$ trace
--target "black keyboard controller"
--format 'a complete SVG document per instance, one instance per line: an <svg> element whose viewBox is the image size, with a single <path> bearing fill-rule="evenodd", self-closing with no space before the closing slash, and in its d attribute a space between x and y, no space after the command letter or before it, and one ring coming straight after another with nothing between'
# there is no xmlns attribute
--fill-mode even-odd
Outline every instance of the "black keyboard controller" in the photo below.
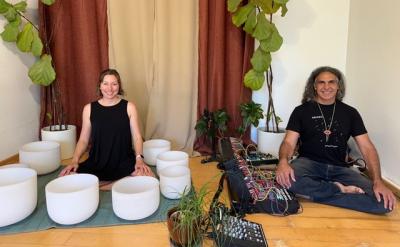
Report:
<svg viewBox="0 0 400 247"><path fill-rule="evenodd" d="M257 152L250 152L245 158L245 159L249 165L250 164L254 166L265 165L274 164L278 164L279 160L278 158L270 154L268 154Z"/></svg>
<svg viewBox="0 0 400 247"><path fill-rule="evenodd" d="M218 247L268 247L267 241L261 224L245 220L245 219L225 214L222 219L219 225L215 227L214 238L216 242Z"/></svg>

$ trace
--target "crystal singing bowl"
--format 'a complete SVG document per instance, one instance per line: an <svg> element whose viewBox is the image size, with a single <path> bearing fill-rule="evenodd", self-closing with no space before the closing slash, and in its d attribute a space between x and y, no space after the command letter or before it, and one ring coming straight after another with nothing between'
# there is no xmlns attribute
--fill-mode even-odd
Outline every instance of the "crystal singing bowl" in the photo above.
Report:
<svg viewBox="0 0 400 247"><path fill-rule="evenodd" d="M48 183L45 188L46 194L47 213L54 222L65 225L77 224L87 219L94 214L97 209L99 202L99 181L96 176L89 174L74 174L57 178Z"/></svg>
<svg viewBox="0 0 400 247"><path fill-rule="evenodd" d="M161 192L166 198L173 199L178 199L182 197L182 195L186 194L190 191L191 185L191 179L190 168L183 166L171 166L161 170L159 175L160 177L160 184Z"/></svg>
<svg viewBox="0 0 400 247"><path fill-rule="evenodd" d="M156 165L156 160L158 155L164 152L172 150L171 149L171 144L169 141L161 139L152 139L154 140L149 140L144 142L143 145L143 151L144 159L145 163L149 165L154 166Z"/></svg>
<svg viewBox="0 0 400 247"><path fill-rule="evenodd" d="M37 171L38 175L49 173L55 170L59 167L61 162L60 149L60 144L56 142L50 141L40 141L36 142L32 142L24 145L20 148L19 153L19 162L21 163L28 164L30 168L31 168Z"/></svg>
<svg viewBox="0 0 400 247"><path fill-rule="evenodd" d="M34 210L37 204L37 174L35 170L29 168L17 167L10 167L6 169L0 169L0 227L7 226L18 222L29 216Z"/></svg>
<svg viewBox="0 0 400 247"><path fill-rule="evenodd" d="M158 208L160 200L160 196L159 181L155 178L147 176L137 176L135 177L126 177L116 182L112 187L112 204L114 213L119 217L126 220L136 220L148 217L154 213Z"/></svg>
<svg viewBox="0 0 400 247"><path fill-rule="evenodd" d="M13 164L11 164L0 166L0 169L11 168L15 167L24 168L29 168L29 165L25 164L17 163Z"/></svg>
<svg viewBox="0 0 400 247"><path fill-rule="evenodd" d="M187 153L180 151L168 151L160 154L157 157L156 165L157 169L157 174L159 174L162 169L166 168L166 167L179 165L188 167L189 160L189 156Z"/></svg>

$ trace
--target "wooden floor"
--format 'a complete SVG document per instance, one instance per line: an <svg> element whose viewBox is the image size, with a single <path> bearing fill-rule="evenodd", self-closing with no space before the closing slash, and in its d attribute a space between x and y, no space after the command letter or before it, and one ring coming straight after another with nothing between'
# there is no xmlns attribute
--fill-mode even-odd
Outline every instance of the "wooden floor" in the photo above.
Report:
<svg viewBox="0 0 400 247"><path fill-rule="evenodd" d="M400 212L398 208L390 214L385 216L379 216L317 204L302 200L303 211L301 214L284 217L271 216L266 214L247 215L247 219L258 222L262 224L270 247L320 247L396 247L400 246ZM44 231L23 234L5 235L0 236L0 246L14 247L29 246L33 247L44 246L105 246L109 247L116 246L169 246L167 226L164 222L154 224L134 225L94 228L53 229ZM214 162L206 165L200 164L200 157L192 158L190 164L193 182L196 188L213 177L219 172ZM214 179L210 184L212 188L216 188L218 180ZM203 246L212 246L212 241L206 241Z"/></svg>

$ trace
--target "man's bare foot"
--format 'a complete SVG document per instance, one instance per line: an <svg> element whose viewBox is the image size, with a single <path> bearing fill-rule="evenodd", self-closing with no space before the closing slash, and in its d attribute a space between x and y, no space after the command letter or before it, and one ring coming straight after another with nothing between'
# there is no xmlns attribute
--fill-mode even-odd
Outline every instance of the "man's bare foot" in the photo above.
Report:
<svg viewBox="0 0 400 247"><path fill-rule="evenodd" d="M115 181L100 181L99 184L99 189L103 191L107 191L111 190L113 185Z"/></svg>
<svg viewBox="0 0 400 247"><path fill-rule="evenodd" d="M365 192L360 188L356 186L351 185L347 186L344 185L338 182L334 182L335 185L337 185L342 193L360 194L364 194Z"/></svg>

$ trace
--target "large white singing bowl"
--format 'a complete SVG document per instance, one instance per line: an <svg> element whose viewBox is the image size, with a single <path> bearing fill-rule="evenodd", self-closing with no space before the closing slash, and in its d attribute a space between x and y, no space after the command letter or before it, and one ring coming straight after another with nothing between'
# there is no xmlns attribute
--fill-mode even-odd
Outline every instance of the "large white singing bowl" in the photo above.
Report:
<svg viewBox="0 0 400 247"><path fill-rule="evenodd" d="M6 226L20 221L24 219L32 213L36 207L37 203L37 174L35 170L29 168L13 167L5 169L0 169L0 227Z"/></svg>
<svg viewBox="0 0 400 247"><path fill-rule="evenodd" d="M126 220L136 220L145 218L153 214L158 209L160 200L160 196L159 181L155 178L147 176L137 176L135 177L126 177L116 182L112 187L112 204L114 213L119 217Z"/></svg>
<svg viewBox="0 0 400 247"><path fill-rule="evenodd" d="M99 181L96 176L89 174L75 174L57 178L48 183L45 188L46 194L46 202L48 215L54 222L65 225L77 224L87 219L94 214L97 209L99 202Z"/></svg>
<svg viewBox="0 0 400 247"><path fill-rule="evenodd" d="M160 177L160 184L161 192L166 198L173 199L178 199L182 197L182 195L186 194L190 191L191 185L191 181L190 168L183 166L171 166L161 170L159 175Z"/></svg>
<svg viewBox="0 0 400 247"><path fill-rule="evenodd" d="M166 167L179 165L188 167L189 160L189 156L187 153L180 151L168 151L160 154L157 157L156 165L157 169L157 174L159 174L162 169L166 168Z"/></svg>
<svg viewBox="0 0 400 247"><path fill-rule="evenodd" d="M0 166L0 169L11 168L17 167L22 168L29 168L29 165L26 164L16 163L15 164L11 164Z"/></svg>
<svg viewBox="0 0 400 247"><path fill-rule="evenodd" d="M145 163L149 165L154 166L156 165L156 160L158 155L164 152L172 150L171 149L171 144L169 141L161 139L152 139L154 140L149 140L144 142L143 145L143 151L144 159Z"/></svg>
<svg viewBox="0 0 400 247"><path fill-rule="evenodd" d="M60 144L56 142L50 141L39 141L37 142L32 142L24 145L20 148L19 153L19 162L21 163L28 164L30 168L36 170L39 175L49 173L55 170L59 167L61 162L60 149Z"/></svg>

